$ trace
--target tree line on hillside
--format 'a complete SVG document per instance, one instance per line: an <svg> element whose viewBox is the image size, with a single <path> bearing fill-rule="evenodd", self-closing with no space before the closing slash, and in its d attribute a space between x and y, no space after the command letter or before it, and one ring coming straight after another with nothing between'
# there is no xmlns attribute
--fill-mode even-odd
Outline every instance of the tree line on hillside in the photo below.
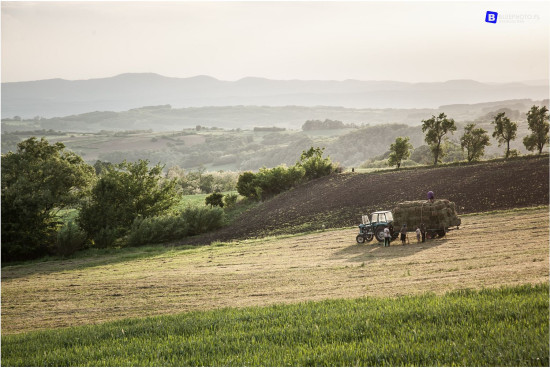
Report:
<svg viewBox="0 0 550 368"><path fill-rule="evenodd" d="M324 176L328 175L338 170L338 166L332 163L330 157L323 157L324 148L316 147L312 147L308 150L302 152L300 159L295 165L288 167L281 165L270 169L263 167L256 173L248 171L243 173L239 176L237 184L237 189L240 194L245 197L256 200L263 200L290 189L300 183Z"/></svg>
<svg viewBox="0 0 550 368"><path fill-rule="evenodd" d="M307 120L302 126L302 131L319 130L341 129L350 128L355 128L359 127L355 124L344 124L342 121L336 120L325 119L324 121L318 120Z"/></svg>
<svg viewBox="0 0 550 368"><path fill-rule="evenodd" d="M212 230L224 225L224 211L217 207L196 207L178 208L180 197L176 178L166 178L159 163L151 168L147 160L103 165L99 174L79 156L69 151L59 142L51 144L46 140L33 137L19 143L17 151L3 154L1 163L2 175L1 181L2 187L2 261L26 260L50 254L68 255L80 249L91 246L98 248L141 244L145 241L154 242L172 240ZM75 220L67 222L61 220L60 211L78 207L78 214Z"/></svg>
<svg viewBox="0 0 550 368"><path fill-rule="evenodd" d="M151 166L147 160L132 162L124 161L118 164L96 162L95 167L88 164L78 155L65 149L64 144L59 142L51 144L44 138L32 137L19 143L17 151L3 154L1 163L2 205L2 258L4 262L32 259L51 254L66 256L86 247L105 248L137 245L170 241L210 231L225 225L225 213L221 207L232 207L238 198L235 194L224 195L215 192L206 198L206 206L180 208L183 181L189 180L189 176L173 168L164 174L161 164ZM323 149L312 147L302 153L299 162L289 168L282 166L271 169L262 168L257 174L246 172L240 175L237 182L230 180L225 183L233 190L236 184L241 194L254 199L264 199L288 189L302 182L332 173L336 168L328 157L323 159ZM68 209L79 209L75 219L64 222L59 213ZM199 170L202 179L214 177Z"/></svg>
<svg viewBox="0 0 550 368"><path fill-rule="evenodd" d="M71 149L90 163L92 158L113 163L143 159L153 162L163 162L167 168L179 166L186 169L187 174L198 169L202 166L212 171L234 171L257 170L263 166L274 167L283 163L289 166L293 165L301 152L312 146L326 146L325 152L336 162L348 167L357 166L364 162L371 167L383 167L387 159L388 147L399 137L410 137L409 142L416 148L409 159L403 162L403 166L433 163L433 156L425 142L425 135L421 129L421 125L412 126L404 124L383 124L343 130L266 132L214 130L203 128L198 132L194 129L187 129L159 135L152 133L149 138L142 136L145 144L137 143L128 132L106 132L96 135L89 134L73 137L74 133L47 131L8 133L2 124L2 153L16 149L19 142L31 136L48 136L50 141L61 140ZM471 122L476 123L476 127L491 131L491 123L484 118L471 121L457 122L454 136L447 134L441 144L444 154L440 162L447 162L468 159L462 150L457 132L463 133L466 124ZM527 152L523 145L518 145L528 133L526 121L519 119L516 141L512 140L510 150L512 154L516 148L520 154ZM492 145L485 148L485 157L495 157L501 155L495 139L491 137ZM519 116L519 111L507 109L495 109L490 116L503 112L514 122L513 116ZM109 148L104 151L92 148L98 144ZM418 118L419 122L429 114L425 114ZM456 121L455 109L450 108ZM198 187L194 186L195 193Z"/></svg>
<svg viewBox="0 0 550 368"><path fill-rule="evenodd" d="M442 113L423 121L422 130L425 134L425 141L428 145L433 158L433 165L437 165L445 153L443 149L444 137L449 133L453 133L457 128L454 120ZM532 106L527 115L527 123L531 134L523 138L523 143L528 151L537 151L540 155L545 145L549 143L549 116L547 107ZM476 127L476 123L470 123L465 126L464 132L460 139L460 147L465 153L468 162L479 160L484 154L485 149L490 143L490 138L485 129ZM494 130L492 136L497 139L499 146L506 143L505 158L518 155L518 151L510 150L510 142L515 139L518 125L507 117L505 112L499 112L493 119ZM412 148L408 137L398 137L390 146L390 151L387 165L400 168L402 162L410 157Z"/></svg>

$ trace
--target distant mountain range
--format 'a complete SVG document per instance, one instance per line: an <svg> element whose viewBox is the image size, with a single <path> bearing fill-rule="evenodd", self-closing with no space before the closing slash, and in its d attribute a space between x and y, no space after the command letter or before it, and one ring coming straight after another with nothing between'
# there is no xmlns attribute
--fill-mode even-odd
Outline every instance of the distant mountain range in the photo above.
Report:
<svg viewBox="0 0 550 368"><path fill-rule="evenodd" d="M207 76L199 76L188 78L172 78L150 73L120 74L109 78L71 81L59 79L23 82L2 83L2 118L17 116L24 118L64 116L96 111L122 111L144 106L171 104L172 108L218 106L337 106L349 108L437 108L442 105L457 104L472 104L493 101L519 99L543 100L549 98L549 83L543 80L500 84L479 82L471 80L455 80L438 83L409 83L393 81L363 81L355 80L335 81L275 80L248 77L235 81L223 81Z"/></svg>

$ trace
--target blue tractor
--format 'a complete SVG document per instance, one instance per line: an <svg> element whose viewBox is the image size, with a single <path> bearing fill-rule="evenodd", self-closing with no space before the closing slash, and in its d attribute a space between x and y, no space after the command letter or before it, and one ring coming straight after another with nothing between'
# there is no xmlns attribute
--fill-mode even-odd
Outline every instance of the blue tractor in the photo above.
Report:
<svg viewBox="0 0 550 368"><path fill-rule="evenodd" d="M359 225L359 233L356 238L357 243L371 242L375 237L378 242L384 241L384 228L388 226L393 240L398 236L398 232L394 232L393 225L393 216L391 211L378 211L371 214L370 220L368 215L362 215L362 224Z"/></svg>

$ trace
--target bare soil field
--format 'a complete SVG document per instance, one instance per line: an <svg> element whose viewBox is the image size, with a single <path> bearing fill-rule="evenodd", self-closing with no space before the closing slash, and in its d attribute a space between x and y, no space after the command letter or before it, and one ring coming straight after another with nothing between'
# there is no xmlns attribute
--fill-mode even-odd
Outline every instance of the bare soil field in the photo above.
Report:
<svg viewBox="0 0 550 368"><path fill-rule="evenodd" d="M543 205L549 205L549 162L548 155L540 157L524 158L506 161L487 162L466 165L372 173L354 173L336 174L311 181L279 195L244 213L227 228L195 238L186 239L184 243L195 244L263 236L359 225L362 214L368 214L380 210L391 210L400 202L411 200L425 199L428 191L434 191L436 198L445 198L456 203L458 215L462 214Z"/></svg>
<svg viewBox="0 0 550 368"><path fill-rule="evenodd" d="M533 208L463 216L461 229L449 232L445 238L418 243L413 238L406 247L395 241L388 249L377 243L359 244L355 242L356 228L316 232L305 235L238 241L197 247L170 248L150 253L151 248L128 249L111 255L2 267L2 335L42 329L99 323L131 317L138 317L231 307L256 306L336 298L351 298L369 296L393 296L432 292L440 294L450 290L547 282L549 275L549 228L548 207Z"/></svg>

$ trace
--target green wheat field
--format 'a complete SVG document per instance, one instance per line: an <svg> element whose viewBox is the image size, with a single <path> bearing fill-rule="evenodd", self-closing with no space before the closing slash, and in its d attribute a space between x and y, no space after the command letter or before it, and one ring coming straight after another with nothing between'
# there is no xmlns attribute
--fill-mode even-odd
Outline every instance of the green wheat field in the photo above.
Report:
<svg viewBox="0 0 550 368"><path fill-rule="evenodd" d="M469 290L454 291L441 296L430 294L392 298L363 298L237 309L233 308L141 319L131 319L102 324L2 336L2 366L405 366L413 364L419 366L549 366L549 284L540 284L475 291Z"/></svg>

